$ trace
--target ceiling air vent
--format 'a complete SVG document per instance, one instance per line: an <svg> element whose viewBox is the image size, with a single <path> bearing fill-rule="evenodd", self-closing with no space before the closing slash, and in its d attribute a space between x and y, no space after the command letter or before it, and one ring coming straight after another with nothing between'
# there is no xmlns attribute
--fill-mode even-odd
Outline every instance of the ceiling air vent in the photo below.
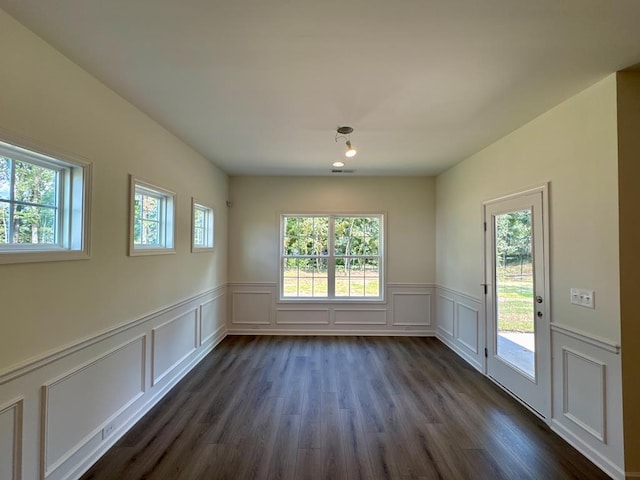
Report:
<svg viewBox="0 0 640 480"><path fill-rule="evenodd" d="M332 169L331 172L334 173L349 174L353 174L354 172L354 170L348 169Z"/></svg>

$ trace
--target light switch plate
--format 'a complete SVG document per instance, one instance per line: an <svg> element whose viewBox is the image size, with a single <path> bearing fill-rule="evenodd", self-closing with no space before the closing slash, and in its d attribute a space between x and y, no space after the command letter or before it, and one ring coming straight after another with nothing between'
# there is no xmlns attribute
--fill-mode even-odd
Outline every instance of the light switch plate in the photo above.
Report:
<svg viewBox="0 0 640 480"><path fill-rule="evenodd" d="M575 288L570 288L570 299L571 303L588 308L595 309L595 292L592 290L579 289Z"/></svg>

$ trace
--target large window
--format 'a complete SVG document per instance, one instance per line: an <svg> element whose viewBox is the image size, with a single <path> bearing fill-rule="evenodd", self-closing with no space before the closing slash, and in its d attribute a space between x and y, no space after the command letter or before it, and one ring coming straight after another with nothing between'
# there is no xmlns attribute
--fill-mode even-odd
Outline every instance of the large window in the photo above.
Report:
<svg viewBox="0 0 640 480"><path fill-rule="evenodd" d="M87 236L88 211L89 165L73 163L0 141L0 263L9 263L73 259L88 257L88 240Z"/></svg>
<svg viewBox="0 0 640 480"><path fill-rule="evenodd" d="M131 175L131 207L130 244L129 255L145 255L171 253L175 253L174 243L175 233L174 221L175 215L175 194L169 191L135 177Z"/></svg>
<svg viewBox="0 0 640 480"><path fill-rule="evenodd" d="M383 215L282 215L281 220L281 299L313 298L318 299L382 299L383 285Z"/></svg>

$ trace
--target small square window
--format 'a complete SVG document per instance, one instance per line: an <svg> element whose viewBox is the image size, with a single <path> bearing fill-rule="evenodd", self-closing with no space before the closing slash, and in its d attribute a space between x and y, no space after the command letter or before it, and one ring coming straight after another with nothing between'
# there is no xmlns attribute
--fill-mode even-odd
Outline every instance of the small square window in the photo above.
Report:
<svg viewBox="0 0 640 480"><path fill-rule="evenodd" d="M90 165L73 159L54 157L19 146L0 141L0 263L17 263L81 259L89 257L89 233Z"/></svg>
<svg viewBox="0 0 640 480"><path fill-rule="evenodd" d="M130 183L131 194L130 201L130 229L129 256L164 254L175 253L175 193L147 182L134 176L130 176Z"/></svg>
<svg viewBox="0 0 640 480"><path fill-rule="evenodd" d="M192 252L200 252L213 250L214 244L214 213L213 208L207 206L193 198L192 201Z"/></svg>

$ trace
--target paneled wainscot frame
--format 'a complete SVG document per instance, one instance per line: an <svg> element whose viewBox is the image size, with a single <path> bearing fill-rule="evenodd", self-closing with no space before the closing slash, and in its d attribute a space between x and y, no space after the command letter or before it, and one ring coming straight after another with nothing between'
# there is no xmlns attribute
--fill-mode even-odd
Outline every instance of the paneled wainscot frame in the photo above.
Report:
<svg viewBox="0 0 640 480"><path fill-rule="evenodd" d="M229 289L229 309L230 313L228 327L229 334L284 334L337 335L434 335L435 331L432 320L434 316L433 307L434 286L430 284L387 284L387 301L368 301L360 299L352 302L343 300L330 301L278 302L278 284L274 283L231 283Z"/></svg>

